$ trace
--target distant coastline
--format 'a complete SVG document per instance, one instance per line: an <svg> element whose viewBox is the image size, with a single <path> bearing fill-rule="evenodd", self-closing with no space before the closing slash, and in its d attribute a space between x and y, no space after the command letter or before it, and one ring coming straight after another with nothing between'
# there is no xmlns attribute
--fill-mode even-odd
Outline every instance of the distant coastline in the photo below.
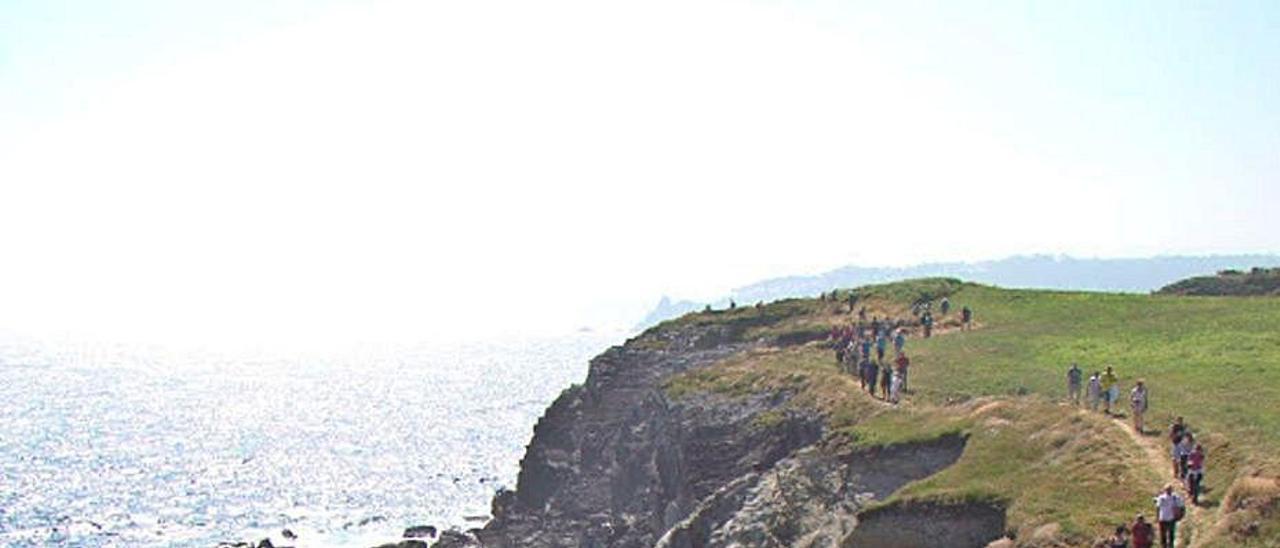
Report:
<svg viewBox="0 0 1280 548"><path fill-rule="evenodd" d="M851 265L813 275L789 276L764 280L732 290L727 296L711 301L677 300L664 296L636 327L640 330L705 307L724 308L732 301L739 305L771 301L783 298L812 296L837 288L937 276L953 276L976 282L1004 287L1138 293L1152 292L1180 280L1195 276L1210 276L1222 270L1280 267L1280 254L1238 254L1234 255L1173 256L1093 259L1056 255L1020 255L992 261L927 263L905 267L866 267Z"/></svg>

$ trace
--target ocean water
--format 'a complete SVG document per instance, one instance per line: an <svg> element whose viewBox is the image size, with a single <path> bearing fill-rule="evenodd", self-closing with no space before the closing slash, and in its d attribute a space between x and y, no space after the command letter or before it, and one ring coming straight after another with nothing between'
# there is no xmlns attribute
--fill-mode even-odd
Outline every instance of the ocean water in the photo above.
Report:
<svg viewBox="0 0 1280 548"><path fill-rule="evenodd" d="M434 347L372 347L334 355L288 356L166 351L98 345L34 343L0 339L0 546L211 546L221 541L279 539L282 528L295 532L302 546L368 546L397 539L407 525L478 527L488 514L490 497L500 486L514 487L518 464L538 416L562 389L585 378L588 359L624 337L620 333L584 333L566 337Z"/></svg>

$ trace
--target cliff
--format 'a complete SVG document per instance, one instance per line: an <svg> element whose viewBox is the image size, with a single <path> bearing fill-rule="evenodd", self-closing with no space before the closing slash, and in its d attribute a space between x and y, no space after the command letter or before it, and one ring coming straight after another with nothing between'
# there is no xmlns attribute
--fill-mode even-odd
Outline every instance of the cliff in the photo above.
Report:
<svg viewBox="0 0 1280 548"><path fill-rule="evenodd" d="M767 330L804 315L784 307L704 314L704 321L677 322L651 331L593 359L586 383L563 392L538 423L521 465L516 491L500 493L493 502L493 520L469 539L455 538L438 546L480 545L495 547L568 547L839 546L855 528L857 512L873 501L884 499L906 483L932 474L957 460L966 440L955 432L930 440L873 448L852 448L830 444L829 425L820 409L793 404L799 390L782 384L733 394L710 391L682 391L672 381L736 357L809 343L827 332L803 325ZM986 516L960 535L963 545L981 546L1003 534L1003 511L994 505L979 505ZM949 505L945 510L963 519L968 509ZM888 531L869 532L884 538Z"/></svg>
<svg viewBox="0 0 1280 548"><path fill-rule="evenodd" d="M1280 312L1267 301L996 289L944 278L846 290L826 299L791 299L766 305L691 314L661 324L592 360L586 381L563 392L537 423L514 490L496 495L489 524L467 534L452 534L436 546L538 547L897 546L1092 546L1120 522L1150 511L1151 494L1170 479L1160 428L1175 415L1186 415L1211 457L1206 496L1182 525L1184 544L1192 546L1265 545L1280 538L1279 440L1270 428L1280 417L1267 402L1280 381L1272 364L1280 355ZM909 332L910 385L897 405L868 394L834 362L827 336L831 328L857 322L849 300L873 318L889 319ZM1143 377L1156 393L1144 432L1135 431L1124 414L1108 415L1063 400L1063 373L1073 359L1091 370L1101 364L1115 365L1125 387ZM951 315L938 313L933 338L923 338L916 303L946 297L954 304ZM972 329L962 329L956 310L965 305L977 311ZM1209 370L1223 355L1239 366Z"/></svg>

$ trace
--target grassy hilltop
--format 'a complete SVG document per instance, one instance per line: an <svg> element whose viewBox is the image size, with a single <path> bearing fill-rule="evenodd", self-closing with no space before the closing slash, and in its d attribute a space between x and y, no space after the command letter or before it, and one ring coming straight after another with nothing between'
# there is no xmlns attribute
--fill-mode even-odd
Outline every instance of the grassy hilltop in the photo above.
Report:
<svg viewBox="0 0 1280 548"><path fill-rule="evenodd" d="M1215 276L1194 277L1171 284L1162 288L1158 293L1182 295L1229 295L1233 296L1260 295L1280 296L1280 268L1254 268L1247 272L1232 270L1219 271Z"/></svg>
<svg viewBox="0 0 1280 548"><path fill-rule="evenodd" d="M688 322L722 325L733 339L765 342L759 349L671 379L666 388L674 398L693 392L716 392L732 396L768 390L792 392L791 404L817 409L828 418L830 448L864 448L962 433L970 440L956 465L904 488L878 506L919 504L934 501L990 501L1007 509L1009 530L1019 545L1085 545L1141 511L1151 518L1150 497L1171 478L1163 430L1175 415L1183 415L1208 452L1204 502L1182 526L1195 546L1280 545L1280 323L1280 299L1263 297L1194 297L1000 289L947 279L924 279L851 290L871 315L911 318L909 307L915 299L950 297L952 313L937 318L940 331L928 340L913 335L905 348L912 361L909 392L901 405L891 406L860 392L857 380L839 372L829 347L815 339L831 327L856 320L844 302L852 292L842 290L835 299L792 299L758 307L690 314L657 327L650 333ZM1113 365L1126 393L1136 379L1146 379L1151 395L1147 435L1134 434L1127 418L1110 418L1065 404L1065 371L1075 361L1087 374ZM966 304L975 310L975 329L958 331L959 309Z"/></svg>

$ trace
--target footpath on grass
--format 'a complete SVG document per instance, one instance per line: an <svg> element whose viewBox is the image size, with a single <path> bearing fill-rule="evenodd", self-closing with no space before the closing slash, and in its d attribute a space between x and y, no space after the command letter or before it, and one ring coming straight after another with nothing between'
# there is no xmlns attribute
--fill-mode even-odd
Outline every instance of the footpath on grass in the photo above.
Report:
<svg viewBox="0 0 1280 548"><path fill-rule="evenodd" d="M1202 523L1200 505L1191 503L1190 496L1181 486L1181 481L1171 474L1171 458L1168 447L1161 443L1165 438L1160 431L1143 433L1136 430L1123 414L1105 414L1106 422L1125 434L1129 441L1140 450L1141 461L1156 477L1168 479L1150 487L1150 493L1153 500L1167 483L1179 482L1178 492L1186 504L1186 516L1178 523L1176 546L1194 546L1198 523ZM909 396L913 391L903 390L902 399L890 402L888 398L879 396L878 381L873 379L871 391L863 387L858 392L869 392L865 396L877 404L892 407L911 405ZM955 335L967 330L955 325L945 325L933 331L932 337ZM1099 415L1086 408L1064 403L1076 411L1076 415L1082 419L1088 419L1090 415ZM1143 513L1153 527L1158 529L1154 506ZM1117 521L1131 522L1134 516L1117 516ZM859 356L853 344L849 350L856 361ZM833 334L833 345L839 344ZM886 317L886 321L894 321L895 325L900 323ZM885 366L889 363L876 360ZM870 356L860 356L865 360ZM840 363L842 370L846 364Z"/></svg>
<svg viewBox="0 0 1280 548"><path fill-rule="evenodd" d="M1158 432L1154 436L1139 432L1128 422L1122 417L1117 416L1110 422L1122 431L1143 451L1146 456L1147 463L1159 477L1169 478L1169 482L1180 481L1172 477L1171 470L1172 460L1167 447L1163 447L1160 441L1167 439ZM1195 524L1200 523L1201 506L1190 503L1189 496L1182 494L1187 509L1183 520L1178 523L1178 530L1176 540L1179 546L1193 546L1196 530ZM1163 488L1162 484L1153 487L1153 496ZM1090 413L1084 409L1080 409L1078 413ZM1154 525L1154 518L1150 520Z"/></svg>
<svg viewBox="0 0 1280 548"><path fill-rule="evenodd" d="M781 407L757 422L770 425L792 409L823 417L827 447L858 453L957 436L967 441L955 464L908 484L876 505L904 511L924 506L985 501L1003 509L1007 539L1017 546L1090 546L1139 512L1155 522L1154 496L1173 479L1167 438L1160 433L1136 433L1126 419L1064 405L1067 366L1078 360L1089 370L1113 364L1123 384L1144 378L1159 396L1147 420L1160 431L1177 414L1187 414L1209 457L1201 506L1191 505L1178 528L1178 546L1270 546L1280 539L1280 417L1274 407L1280 388L1280 308L1274 299L1126 295L1002 289L946 279L927 279L842 290L813 299L793 299L751 307L691 314L667 324L665 328L706 326L748 349L703 368L692 369L663 381L668 397L675 399L705 395L731 399L778 395ZM862 360L880 362L881 383L894 351L882 358L864 345L877 322L891 334L904 329L911 374L896 405L883 397L883 383L872 393L856 379ZM919 304L944 298L976 312L969 331L956 314L938 314L931 337L924 336ZM1176 493L1189 500L1180 484Z"/></svg>

